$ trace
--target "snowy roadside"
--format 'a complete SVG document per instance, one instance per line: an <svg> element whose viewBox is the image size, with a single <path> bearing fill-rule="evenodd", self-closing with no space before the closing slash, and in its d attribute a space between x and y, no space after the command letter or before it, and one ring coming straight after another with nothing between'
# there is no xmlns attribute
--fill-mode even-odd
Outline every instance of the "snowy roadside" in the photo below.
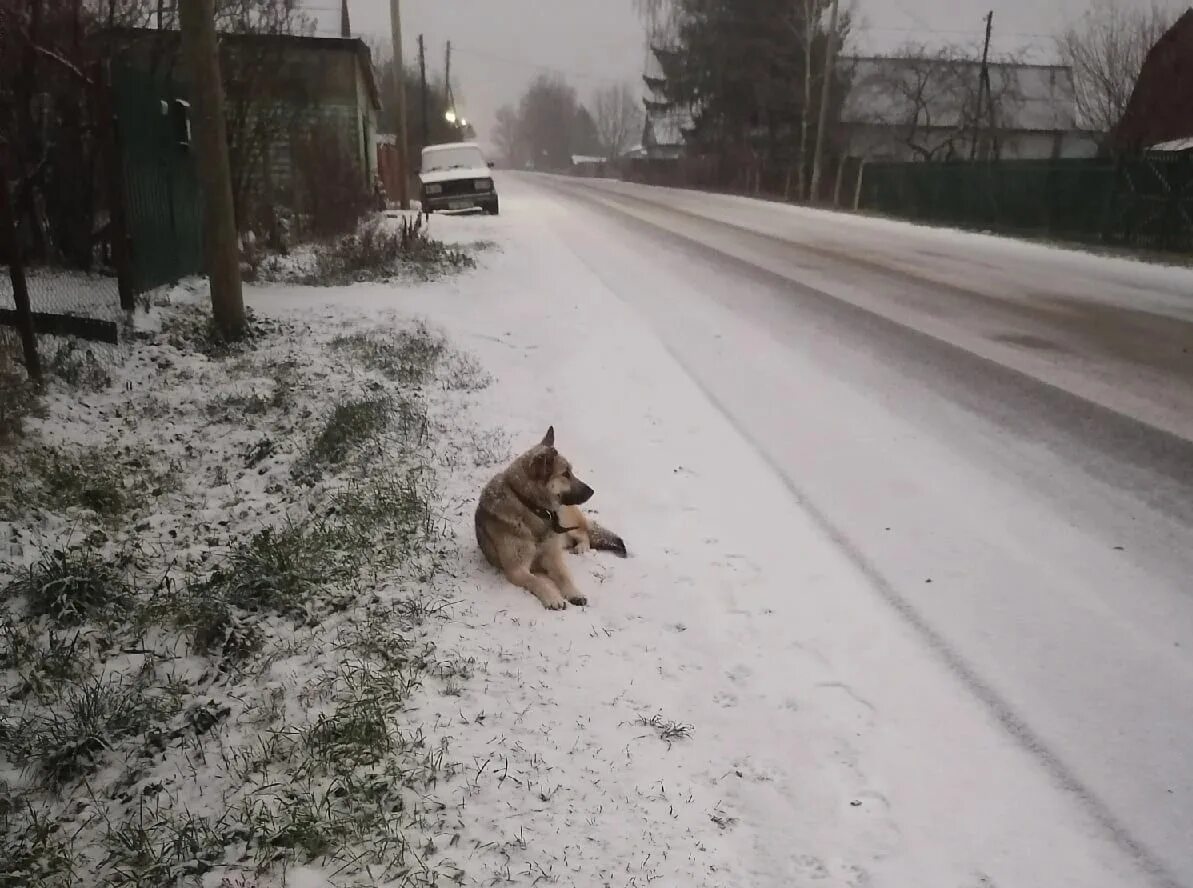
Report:
<svg viewBox="0 0 1193 888"><path fill-rule="evenodd" d="M4 795L34 806L5 812L5 858L25 863L14 884L200 884L208 888L351 885L792 886L1130 885L1135 875L1092 825L900 623L629 308L551 234L556 207L523 199L498 218L432 218L431 233L453 243L495 242L478 254L479 270L415 285L253 286L248 297L266 332L251 350L222 358L196 352L186 309L161 309L162 331L138 346L102 393L60 395L30 429L70 457L74 477L121 466L135 534L113 534L110 521L47 507L21 520L9 557L30 565L71 534L114 563L134 535L143 559L132 573L139 634L115 633L99 618L69 629L15 615L4 631ZM560 448L597 492L591 505L630 545L626 562L592 553L570 561L591 606L552 614L486 567L472 541L472 508L481 485L511 453L531 444L553 422ZM95 710L54 696L55 681L89 673L94 700L113 699L93 733ZM30 727L61 744L89 773L81 776L30 750ZM362 443L346 452L320 433L340 407L354 406L343 419ZM78 448L117 441L132 452L100 451L83 462ZM243 582L261 562L287 582ZM46 493L18 491L7 501L24 506ZM231 605L211 621L207 599Z"/></svg>
<svg viewBox="0 0 1193 888"><path fill-rule="evenodd" d="M490 381L480 366L414 319L360 315L257 317L250 343L230 347L211 339L203 316L201 288L181 286L163 295L127 345L97 358L67 343L50 349L53 380L39 411L23 419L24 433L0 445L0 758L0 885L201 885L235 887L315 884L450 885L464 876L450 858L428 854L424 841L445 818L434 789L458 768L406 710L420 684L449 695L470 675L472 665L435 641L456 592L457 543L444 525L443 479L466 464L489 470L508 456L501 435L468 425L468 408Z"/></svg>

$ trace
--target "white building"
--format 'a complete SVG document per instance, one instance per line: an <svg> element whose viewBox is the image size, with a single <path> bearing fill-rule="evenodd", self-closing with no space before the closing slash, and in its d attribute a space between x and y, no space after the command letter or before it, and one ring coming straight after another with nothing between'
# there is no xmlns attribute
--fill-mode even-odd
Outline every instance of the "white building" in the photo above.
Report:
<svg viewBox="0 0 1193 888"><path fill-rule="evenodd" d="M982 94L979 114L981 67L979 61L942 54L930 57L859 57L842 59L853 84L842 108L841 123L845 153L868 160L968 160L974 155L1013 159L1080 158L1095 156L1098 150L1099 135L1078 129L1072 70L1065 66L991 62L989 98Z"/></svg>

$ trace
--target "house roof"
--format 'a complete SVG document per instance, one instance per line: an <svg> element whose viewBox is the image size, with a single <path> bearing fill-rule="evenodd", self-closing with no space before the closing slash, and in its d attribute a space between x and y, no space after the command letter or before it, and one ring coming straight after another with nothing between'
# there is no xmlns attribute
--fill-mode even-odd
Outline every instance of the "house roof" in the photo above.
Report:
<svg viewBox="0 0 1193 888"><path fill-rule="evenodd" d="M304 35L221 32L219 36L221 44L250 46L255 45L268 45L286 47L299 47L315 51L352 53L356 58L368 91L372 108L379 110L381 106L380 93L372 63L371 51L361 38L321 37ZM154 40L175 43L180 41L180 33L175 30L161 30L146 28L114 27L103 31L104 36L109 39Z"/></svg>
<svg viewBox="0 0 1193 888"><path fill-rule="evenodd" d="M1113 137L1121 150L1134 151L1151 144L1184 140L1193 135L1193 9L1185 12L1156 43L1145 60L1122 119Z"/></svg>
<svg viewBox="0 0 1193 888"><path fill-rule="evenodd" d="M953 127L962 120L962 104L976 93L981 69L980 62L971 60L872 56L843 58L842 63L852 75L852 85L842 111L842 122L897 125L907 122L915 108L909 95L922 80L929 87L923 94L921 111L931 118L932 127ZM1046 132L1069 131L1077 129L1075 91L1071 68L1064 66L990 62L991 94L1004 97L999 106L1002 127L1025 132L1040 131Z"/></svg>
<svg viewBox="0 0 1193 888"><path fill-rule="evenodd" d="M1180 153L1193 151L1193 137L1172 140L1155 144L1146 149L1150 152L1165 152Z"/></svg>

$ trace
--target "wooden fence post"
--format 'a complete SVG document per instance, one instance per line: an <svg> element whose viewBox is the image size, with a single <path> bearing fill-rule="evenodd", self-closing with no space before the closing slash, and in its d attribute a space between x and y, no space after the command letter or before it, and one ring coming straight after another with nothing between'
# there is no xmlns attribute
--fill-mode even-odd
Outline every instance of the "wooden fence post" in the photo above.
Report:
<svg viewBox="0 0 1193 888"><path fill-rule="evenodd" d="M9 192L7 174L4 168L0 166L0 258L4 258L8 263L26 366L29 377L36 382L41 382L41 371L34 330L31 305L21 257L18 235Z"/></svg>

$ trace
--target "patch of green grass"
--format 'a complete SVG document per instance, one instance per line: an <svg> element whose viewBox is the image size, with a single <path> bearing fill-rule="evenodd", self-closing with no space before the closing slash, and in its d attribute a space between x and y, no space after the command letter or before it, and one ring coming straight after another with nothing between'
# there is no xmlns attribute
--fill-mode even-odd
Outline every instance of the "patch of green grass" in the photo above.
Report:
<svg viewBox="0 0 1193 888"><path fill-rule="evenodd" d="M303 745L309 762L332 766L339 770L341 765L352 767L375 764L390 754L393 744L387 723L387 708L379 700L366 698L343 703L330 715L320 715L303 735Z"/></svg>
<svg viewBox="0 0 1193 888"><path fill-rule="evenodd" d="M185 627L190 630L194 649L201 654L218 658L223 663L237 665L243 663L257 653L263 645L263 635L257 623L246 619L225 601L201 596L189 612Z"/></svg>
<svg viewBox="0 0 1193 888"><path fill-rule="evenodd" d="M332 496L331 517L356 548L369 549L376 567L392 567L408 559L416 549L430 549L424 544L442 534L433 507L437 492L432 473L417 466L404 470L382 471L367 479L353 481Z"/></svg>
<svg viewBox="0 0 1193 888"><path fill-rule="evenodd" d="M54 449L39 451L31 462L52 505L61 509L76 507L88 509L103 517L113 517L124 513L130 506L131 498L125 484L125 476L118 464L111 459L112 454L102 448L90 448L73 455Z"/></svg>
<svg viewBox="0 0 1193 888"><path fill-rule="evenodd" d="M443 378L443 385L446 390L464 391L473 392L480 391L492 384L492 376L483 368L481 364L468 354L453 352L445 363Z"/></svg>
<svg viewBox="0 0 1193 888"><path fill-rule="evenodd" d="M15 809L15 799L0 791L0 888L69 888L80 883L76 873L76 865L69 837L54 812L29 805L18 813Z"/></svg>
<svg viewBox="0 0 1193 888"><path fill-rule="evenodd" d="M120 566L87 549L72 548L56 550L22 571L6 586L5 595L6 599L23 598L29 615L35 617L48 617L61 626L75 626L86 620L111 620L123 618L129 612L132 596Z"/></svg>
<svg viewBox="0 0 1193 888"><path fill-rule="evenodd" d="M428 380L447 351L447 343L443 336L430 330L421 322L411 328L392 333L376 331L355 333L338 337L331 342L332 349L349 352L357 361L367 368L379 372L389 380L413 387L421 386Z"/></svg>
<svg viewBox="0 0 1193 888"><path fill-rule="evenodd" d="M391 381L410 387L425 386L438 372L445 390L479 391L491 384L492 378L471 356L453 351L442 334L431 330L421 321L395 333L382 330L362 331L337 337L330 342L333 349L349 353L362 366L380 373Z"/></svg>
<svg viewBox="0 0 1193 888"><path fill-rule="evenodd" d="M52 706L0 723L0 752L18 765L32 768L48 786L60 787L93 772L104 754L132 738L142 738L147 743L160 748L169 721L182 707L175 693L165 689L150 687L137 680L90 678L81 682L66 685L60 699Z"/></svg>
<svg viewBox="0 0 1193 888"><path fill-rule="evenodd" d="M39 700L49 700L58 696L64 683L79 678L87 670L89 662L89 647L79 631L58 632L52 629L44 635L28 623L18 624L9 617L0 621L0 669L14 670L19 680L10 687L9 700L22 700L30 695Z"/></svg>
<svg viewBox="0 0 1193 888"><path fill-rule="evenodd" d="M117 825L110 825L105 837L108 853L106 861L111 867L111 874L105 883L116 888L156 888L160 886L188 884L213 870L224 859L226 847L240 838L224 820L215 821L189 813L158 809L151 812L141 811L137 818L125 820Z"/></svg>
<svg viewBox="0 0 1193 888"><path fill-rule="evenodd" d="M341 466L367 443L376 440L387 426L393 413L393 403L385 396L350 401L337 405L328 417L305 455L295 465L292 472L295 478L312 480L320 478L325 469Z"/></svg>
<svg viewBox="0 0 1193 888"><path fill-rule="evenodd" d="M229 423L247 417L259 417L268 415L272 411L288 412L294 401L294 390L297 382L298 364L296 360L288 359L269 364L268 375L274 384L268 394L256 393L232 393L217 397L208 407L208 414ZM236 372L246 372L252 365L251 361L236 367Z"/></svg>
<svg viewBox="0 0 1193 888"><path fill-rule="evenodd" d="M337 538L323 529L301 524L293 524L280 529L267 528L258 532L233 549L209 578L196 589L197 594L252 613L272 613L299 618L309 617L316 603L316 596L327 583L350 576L351 568ZM204 629L195 641L212 647L234 625L224 620L217 607L200 626Z"/></svg>
<svg viewBox="0 0 1193 888"><path fill-rule="evenodd" d="M109 447L86 447L72 450L47 447L26 452L24 488L26 495L23 505L27 508L32 503L60 511L76 508L89 510L105 521L112 521L135 509L147 497L156 497L177 486L176 465L164 471L154 467L149 451L117 451Z"/></svg>

